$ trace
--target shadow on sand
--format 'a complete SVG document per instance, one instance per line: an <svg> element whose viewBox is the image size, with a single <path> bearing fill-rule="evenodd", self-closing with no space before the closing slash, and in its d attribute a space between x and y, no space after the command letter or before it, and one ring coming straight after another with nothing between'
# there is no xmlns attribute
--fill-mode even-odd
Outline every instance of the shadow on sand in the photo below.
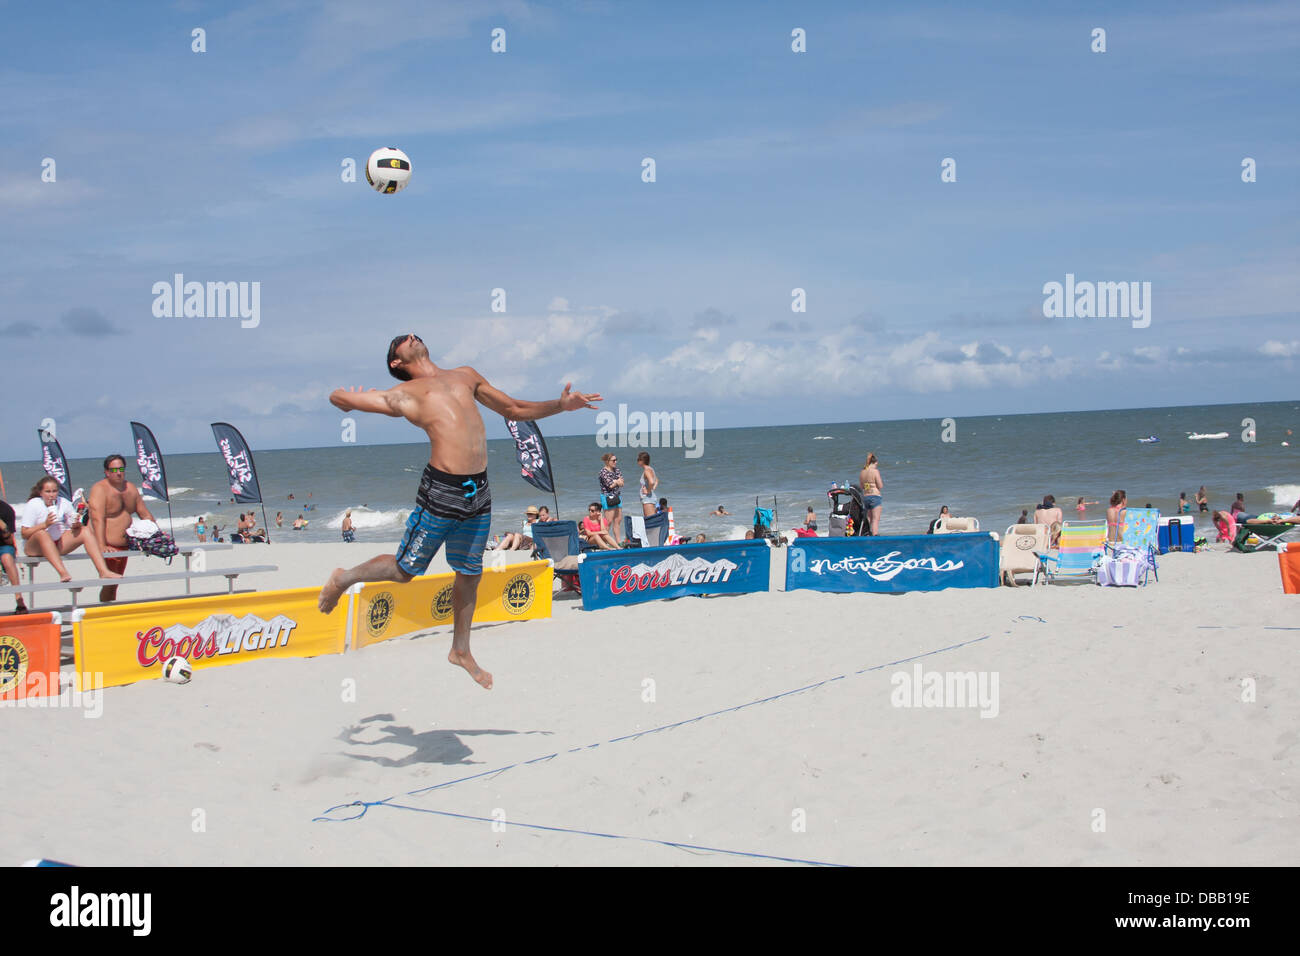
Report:
<svg viewBox="0 0 1300 956"><path fill-rule="evenodd" d="M403 757L397 758L368 754L343 752L343 756L353 759L373 762L385 767L398 768L419 764L465 765L480 763L469 759L474 752L461 741L461 737L481 735L514 735L522 732L508 730L476 729L415 731L412 727L395 725L393 714L378 714L362 719L360 723L345 728L337 738L354 747L376 747L394 745L410 748L411 752ZM363 734L379 730L385 735L376 739L357 739ZM550 735L545 730L521 733ZM370 726L380 723L384 726Z"/></svg>

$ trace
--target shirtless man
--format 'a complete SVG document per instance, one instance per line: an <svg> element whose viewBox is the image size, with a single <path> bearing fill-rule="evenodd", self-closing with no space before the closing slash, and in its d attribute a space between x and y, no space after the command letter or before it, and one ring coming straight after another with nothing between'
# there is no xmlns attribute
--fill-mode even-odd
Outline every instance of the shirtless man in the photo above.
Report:
<svg viewBox="0 0 1300 956"><path fill-rule="evenodd" d="M389 390L336 389L329 402L345 412L355 410L402 417L426 432L430 441L430 454L397 555L380 555L349 570L335 569L319 595L320 611L330 613L349 586L364 581L408 582L423 571L445 541L448 560L455 573L452 596L454 635L447 661L465 669L485 690L492 687L492 675L479 667L470 652L470 632L482 567L482 558L490 525L490 493L486 474L487 454L485 428L476 401L509 420L533 420L583 408L595 408L601 396L573 392L567 383L559 399L542 402L519 401L492 387L475 369L465 366L454 369L437 368L420 337L410 334L393 338L388 350L387 368L400 384Z"/></svg>
<svg viewBox="0 0 1300 956"><path fill-rule="evenodd" d="M132 516L137 515L143 520L155 520L147 508L136 486L125 480L125 459L119 455L110 455L103 462L105 478L92 486L88 499L92 528L104 551L128 551L126 529L132 522ZM119 575L124 573L127 563L127 557L106 559L107 568ZM117 595L117 586L103 586L100 592L100 602L113 602Z"/></svg>

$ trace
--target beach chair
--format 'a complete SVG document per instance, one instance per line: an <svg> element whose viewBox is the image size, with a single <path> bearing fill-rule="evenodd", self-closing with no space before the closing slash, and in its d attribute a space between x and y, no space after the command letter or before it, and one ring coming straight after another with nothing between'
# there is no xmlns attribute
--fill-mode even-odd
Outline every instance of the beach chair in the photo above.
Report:
<svg viewBox="0 0 1300 956"><path fill-rule="evenodd" d="M1016 575L1022 573L1035 573L1039 565L1038 555L1047 553L1049 546L1049 526L1041 524L1019 524L1008 527L1001 543L1000 564L1000 576L1003 583L1012 586L1018 586Z"/></svg>
<svg viewBox="0 0 1300 956"><path fill-rule="evenodd" d="M1106 521L1096 522L1065 522L1061 528L1058 556L1042 553L1038 554L1038 566L1035 571L1034 584L1038 582L1039 572L1043 574L1047 583L1055 583L1060 579L1096 579L1096 567L1104 553L1107 530Z"/></svg>
<svg viewBox="0 0 1300 956"><path fill-rule="evenodd" d="M932 533L937 534L979 532L979 520L972 517L960 517L946 516L937 520Z"/></svg>
<svg viewBox="0 0 1300 956"><path fill-rule="evenodd" d="M533 525L531 536L541 557L552 561L554 573L561 581L561 591L582 594L578 574L578 566L582 548L576 523L572 521L554 521L550 522L538 522Z"/></svg>
<svg viewBox="0 0 1300 956"><path fill-rule="evenodd" d="M647 538L645 545L633 535L633 516L624 515L624 537L626 541L631 542L631 547L658 547L665 546L668 541L668 515L666 511L653 516L642 518Z"/></svg>
<svg viewBox="0 0 1300 956"><path fill-rule="evenodd" d="M1158 567L1157 562L1160 513L1158 509L1128 508L1125 512L1125 521L1119 544L1107 543L1107 553L1114 560L1122 560L1121 555L1125 552L1135 552L1145 558L1148 567L1141 574L1141 583L1145 585L1148 573L1153 573L1158 583Z"/></svg>
<svg viewBox="0 0 1300 956"><path fill-rule="evenodd" d="M1235 533L1232 539L1232 548L1243 553L1251 553L1262 550L1279 550L1279 545L1283 543L1282 539L1288 535L1300 532L1300 524L1288 522L1279 522L1260 519L1253 519L1236 525Z"/></svg>

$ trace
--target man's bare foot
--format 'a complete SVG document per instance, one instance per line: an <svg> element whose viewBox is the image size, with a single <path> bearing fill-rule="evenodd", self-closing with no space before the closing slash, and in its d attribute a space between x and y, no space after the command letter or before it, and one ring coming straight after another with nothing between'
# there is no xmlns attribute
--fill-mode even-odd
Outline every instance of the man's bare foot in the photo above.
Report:
<svg viewBox="0 0 1300 956"><path fill-rule="evenodd" d="M100 576L101 579L120 579L124 576L121 573L109 570L105 570Z"/></svg>
<svg viewBox="0 0 1300 956"><path fill-rule="evenodd" d="M491 689L493 685L492 675L478 666L471 654L467 651L461 652L453 648L448 655L448 661L454 665L464 668L474 680L486 689Z"/></svg>
<svg viewBox="0 0 1300 956"><path fill-rule="evenodd" d="M60 583L66 583L72 580L72 575L65 571L60 575Z"/></svg>
<svg viewBox="0 0 1300 956"><path fill-rule="evenodd" d="M329 614L337 605L346 588L342 578L343 568L336 568L322 589L318 599L318 609L325 614Z"/></svg>

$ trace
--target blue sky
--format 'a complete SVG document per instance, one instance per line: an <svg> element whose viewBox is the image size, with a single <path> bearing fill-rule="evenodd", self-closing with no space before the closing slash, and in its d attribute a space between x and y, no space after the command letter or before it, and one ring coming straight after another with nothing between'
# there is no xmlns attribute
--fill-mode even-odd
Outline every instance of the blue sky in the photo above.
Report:
<svg viewBox="0 0 1300 956"><path fill-rule="evenodd" d="M210 421L234 422L257 448L335 444L342 429L326 394L339 385L388 386L382 358L391 335L419 331L439 364L473 364L498 386L527 399L554 397L565 380L636 409L698 411L713 426L1293 399L1300 356L1300 186L1296 119L1300 96L1300 9L1293 4L1100 4L1086 10L1020 3L980 12L959 5L498 3L467 3L334 3L0 4L0 253L0 341L9 351L9 412L0 422L1 460L36 456L35 426L52 416L68 455L94 457L125 444L129 418L147 422L167 451L211 451ZM1044 319L1042 286L1070 273L1082 280L1152 282L1152 325L1137 330L1125 319ZM261 325L243 330L237 319L155 318L151 286L180 272L189 280L261 282ZM340 179L341 162L391 144L408 152L414 169L410 188L392 197ZM358 422L360 443L415 440L407 425L377 418ZM594 415L583 412L544 425L550 434L595 432ZM1092 28L1106 29L1106 53L1090 51ZM491 312L492 289L506 289L507 313ZM493 28L506 29L506 53L490 52ZM1257 182L1241 182L1243 157L1257 161ZM940 182L940 162L955 159L957 182ZM807 53L791 52L793 28L806 30ZM806 290L807 312L791 312L793 288ZM192 52L191 30L206 30L206 53ZM656 182L641 181L643 157L655 158ZM56 160L56 181L41 182L44 158Z"/></svg>

